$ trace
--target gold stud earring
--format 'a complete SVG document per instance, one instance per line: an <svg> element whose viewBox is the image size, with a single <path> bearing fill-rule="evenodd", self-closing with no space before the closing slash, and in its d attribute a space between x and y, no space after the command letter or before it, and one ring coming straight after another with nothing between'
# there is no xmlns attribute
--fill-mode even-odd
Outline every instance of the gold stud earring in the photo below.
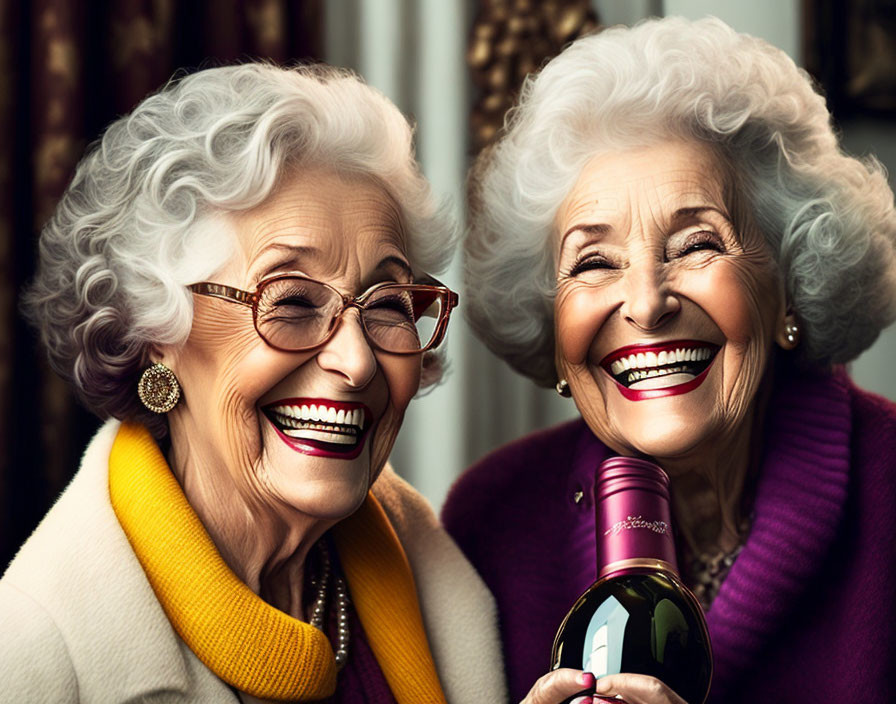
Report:
<svg viewBox="0 0 896 704"><path fill-rule="evenodd" d="M556 393L562 397L567 398L571 397L571 392L568 381L564 379L560 379L555 386Z"/></svg>
<svg viewBox="0 0 896 704"><path fill-rule="evenodd" d="M155 363L144 371L139 380L137 389L140 400L147 409L155 413L162 414L169 412L177 405L181 395L181 389L178 381L173 371L163 364Z"/></svg>

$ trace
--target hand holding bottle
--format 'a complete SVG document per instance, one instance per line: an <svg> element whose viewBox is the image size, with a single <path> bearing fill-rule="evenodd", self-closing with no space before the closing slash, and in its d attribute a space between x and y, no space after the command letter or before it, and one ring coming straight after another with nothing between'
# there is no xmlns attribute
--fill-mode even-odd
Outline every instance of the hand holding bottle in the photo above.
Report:
<svg viewBox="0 0 896 704"><path fill-rule="evenodd" d="M620 702L613 697L621 696L626 704L688 704L679 695L657 678L639 674L623 673L602 677L597 681L595 689L595 701L605 701Z"/></svg>
<svg viewBox="0 0 896 704"><path fill-rule="evenodd" d="M548 673L537 680L521 704L560 704L567 701L579 703L592 701L590 696L575 697L576 694L587 692L592 690L595 684L595 678L593 674L569 668L561 668Z"/></svg>
<svg viewBox="0 0 896 704"><path fill-rule="evenodd" d="M591 702L611 702L615 704L687 704L683 699L658 679L643 675L625 673L603 677L596 681L592 674L568 668L561 668L542 676L533 686L521 704L560 704L565 701L574 704L591 704ZM594 695L583 694L575 697L584 690L595 691Z"/></svg>

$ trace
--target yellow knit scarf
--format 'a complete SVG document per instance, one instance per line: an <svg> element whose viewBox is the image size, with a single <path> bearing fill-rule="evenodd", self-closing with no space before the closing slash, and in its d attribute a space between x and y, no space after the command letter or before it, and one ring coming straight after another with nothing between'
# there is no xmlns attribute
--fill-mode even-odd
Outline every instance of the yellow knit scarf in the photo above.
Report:
<svg viewBox="0 0 896 704"><path fill-rule="evenodd" d="M123 423L114 442L109 461L109 484L112 506L166 614L178 634L204 664L225 682L256 697L285 701L309 701L332 696L336 687L336 668L331 644L321 631L269 605L242 583L226 564L188 502L152 436L140 425ZM372 650L398 703L445 702L423 626L413 576L402 548L381 506L371 494L359 510L334 528L336 544L352 598Z"/></svg>

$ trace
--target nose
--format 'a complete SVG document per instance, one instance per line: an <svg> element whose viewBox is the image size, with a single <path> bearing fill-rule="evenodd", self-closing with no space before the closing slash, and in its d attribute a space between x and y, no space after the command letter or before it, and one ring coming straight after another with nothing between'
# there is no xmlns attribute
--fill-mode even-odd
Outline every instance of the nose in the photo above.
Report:
<svg viewBox="0 0 896 704"><path fill-rule="evenodd" d="M339 375L353 388L364 388L373 378L377 369L377 360L362 328L359 311L353 308L348 308L337 322L337 329L317 354L317 361L321 368Z"/></svg>
<svg viewBox="0 0 896 704"><path fill-rule="evenodd" d="M675 316L680 311L681 305L679 298L674 293L665 273L662 263L651 261L631 262L624 278L624 298L620 311L625 320L635 327L645 331L653 330L660 327Z"/></svg>

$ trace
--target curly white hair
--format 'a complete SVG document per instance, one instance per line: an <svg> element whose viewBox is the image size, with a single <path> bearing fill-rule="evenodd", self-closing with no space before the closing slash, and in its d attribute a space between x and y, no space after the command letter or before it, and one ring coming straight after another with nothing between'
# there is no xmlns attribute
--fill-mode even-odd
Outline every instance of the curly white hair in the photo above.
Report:
<svg viewBox="0 0 896 704"><path fill-rule="evenodd" d="M160 435L165 423L144 411L137 400L136 383L152 343L179 345L187 339L192 323L192 298L186 286L211 276L232 254L234 245L214 223L221 213L250 209L265 201L287 169L322 166L341 173L367 175L383 185L399 206L413 271L437 273L447 267L458 232L445 204L437 203L414 158L412 126L391 102L351 72L318 64L285 69L262 63L208 69L177 79L139 104L130 114L114 121L81 161L54 214L40 235L38 274L23 295L22 310L38 330L55 370L72 381L83 402L100 417L139 418ZM437 355L424 359L424 384L437 381L441 365Z"/></svg>
<svg viewBox="0 0 896 704"><path fill-rule="evenodd" d="M896 213L884 170L876 160L851 158L840 149L823 97L814 90L810 77L783 52L757 38L737 33L715 17L693 22L673 17L645 21L631 28L613 28L577 40L528 80L498 142L476 160L468 182L472 220L465 243L467 316L478 336L512 366L544 386L554 384L553 300L556 275L551 246L555 215L588 161L597 154L651 144L672 137L696 140L711 146L736 177L740 199L762 231L783 272L788 303L802 324L800 362L825 366L853 359L876 339L881 329L896 318Z"/></svg>

